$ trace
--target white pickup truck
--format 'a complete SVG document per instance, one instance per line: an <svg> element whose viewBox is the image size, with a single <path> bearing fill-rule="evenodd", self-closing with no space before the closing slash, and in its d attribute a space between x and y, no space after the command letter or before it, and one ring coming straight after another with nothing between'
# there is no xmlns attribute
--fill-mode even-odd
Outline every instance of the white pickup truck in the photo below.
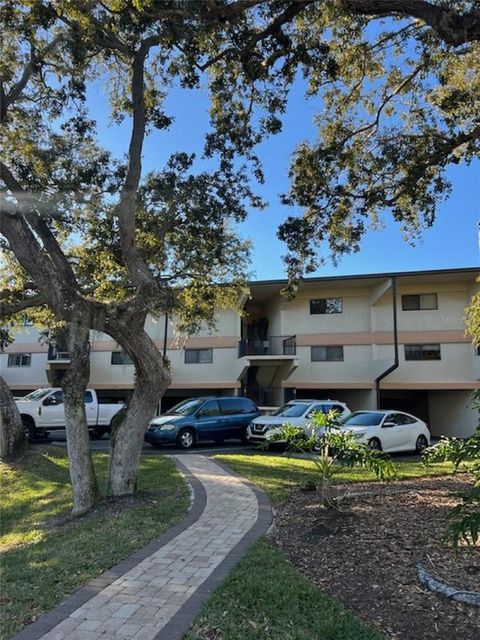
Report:
<svg viewBox="0 0 480 640"><path fill-rule="evenodd" d="M34 391L16 401L25 429L26 435L30 441L39 437L46 437L49 431L65 429L65 415L62 390L58 388L42 388ZM112 418L121 410L124 405L120 403L116 404L103 404L99 403L96 393L93 389L86 389L84 398L87 422L91 437L100 438L110 430Z"/></svg>

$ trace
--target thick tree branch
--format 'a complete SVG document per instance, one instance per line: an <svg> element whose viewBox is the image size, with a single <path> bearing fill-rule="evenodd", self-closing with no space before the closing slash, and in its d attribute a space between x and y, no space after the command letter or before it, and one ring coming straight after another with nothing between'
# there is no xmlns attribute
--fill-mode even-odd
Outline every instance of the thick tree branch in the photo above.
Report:
<svg viewBox="0 0 480 640"><path fill-rule="evenodd" d="M468 42L480 40L480 11L474 9L463 14L451 9L423 0L334 0L346 13L374 17L396 16L411 17L422 21L433 29L446 44L453 46L458 46Z"/></svg>
<svg viewBox="0 0 480 640"><path fill-rule="evenodd" d="M146 123L144 92L144 65L150 49L159 39L152 37L144 41L135 55L132 64L132 71L131 92L133 111L133 123L128 155L128 168L117 211L119 223L122 252L126 267L134 283L141 288L151 287L154 281L148 268L138 251L135 234L136 230L135 217L136 197L142 169L141 159Z"/></svg>
<svg viewBox="0 0 480 640"><path fill-rule="evenodd" d="M0 318L4 318L9 317L24 310L43 305L48 303L44 295L40 294L39 295L33 296L14 302L0 302Z"/></svg>
<svg viewBox="0 0 480 640"><path fill-rule="evenodd" d="M62 273L66 284L76 289L78 285L72 268L51 230L45 221L34 209L31 200L10 170L3 162L0 162L0 176L7 188L17 200L22 214L41 239L44 246L56 268Z"/></svg>

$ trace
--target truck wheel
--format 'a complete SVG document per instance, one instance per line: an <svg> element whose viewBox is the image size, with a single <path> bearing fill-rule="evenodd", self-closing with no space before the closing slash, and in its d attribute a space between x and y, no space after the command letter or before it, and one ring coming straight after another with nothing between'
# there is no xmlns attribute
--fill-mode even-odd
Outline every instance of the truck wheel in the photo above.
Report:
<svg viewBox="0 0 480 640"><path fill-rule="evenodd" d="M102 428L103 429L94 429L90 431L89 432L90 439L101 439L104 435L106 432L106 430Z"/></svg>
<svg viewBox="0 0 480 640"><path fill-rule="evenodd" d="M35 424L32 418L28 416L22 416L22 421L24 428L25 437L27 438L28 442L32 442L36 436L36 429Z"/></svg>
<svg viewBox="0 0 480 640"><path fill-rule="evenodd" d="M184 450L192 448L195 443L195 433L193 429L188 428L182 429L179 433L177 437L177 446Z"/></svg>

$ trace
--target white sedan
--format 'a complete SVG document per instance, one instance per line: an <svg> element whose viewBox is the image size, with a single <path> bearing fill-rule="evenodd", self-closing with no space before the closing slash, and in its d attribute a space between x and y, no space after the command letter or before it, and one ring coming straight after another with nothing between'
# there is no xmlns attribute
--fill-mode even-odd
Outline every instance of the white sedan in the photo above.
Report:
<svg viewBox="0 0 480 640"><path fill-rule="evenodd" d="M366 444L372 448L382 450L386 452L415 451L420 454L430 443L430 432L425 422L409 414L399 411L383 410L375 411L358 411L345 418L341 426L342 429L347 429L356 435L361 443Z"/></svg>

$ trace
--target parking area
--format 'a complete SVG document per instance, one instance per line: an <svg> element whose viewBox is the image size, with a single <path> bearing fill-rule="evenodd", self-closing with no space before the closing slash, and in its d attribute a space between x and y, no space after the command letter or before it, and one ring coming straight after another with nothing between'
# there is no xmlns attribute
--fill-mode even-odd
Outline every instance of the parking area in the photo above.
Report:
<svg viewBox="0 0 480 640"><path fill-rule="evenodd" d="M265 455L292 455L283 450L281 445L277 445L269 451L261 450L254 444L244 444L236 440L227 440L220 444L216 444L212 442L204 442L197 444L190 450L183 450L173 445L166 445L160 449L154 448L147 443L143 443L142 453L148 455L163 455L167 454L176 455L184 455L201 454L209 456L220 454L241 454L250 455L254 454ZM60 447L66 448L66 434L64 430L59 430L50 433L48 440L39 440L33 443L49 444ZM413 452L392 453L391 455L395 462L420 460L420 456ZM91 451L103 451L107 452L109 448L109 440L108 436L104 436L101 440L91 440ZM293 454L297 457L301 457L301 454Z"/></svg>
<svg viewBox="0 0 480 640"><path fill-rule="evenodd" d="M216 444L212 442L203 442L196 445L190 450L183 450L173 445L166 445L159 449L153 447L147 443L143 443L142 452L150 455L161 454L168 454L183 455L196 454L213 455L219 453L254 453L257 449L256 445L248 444L243 444L237 440L227 440L220 444ZM66 434L64 430L50 432L48 440L39 440L36 442L49 443L55 446L66 447ZM91 440L91 449L95 451L108 451L109 445L109 440L108 436L104 436L101 440Z"/></svg>

